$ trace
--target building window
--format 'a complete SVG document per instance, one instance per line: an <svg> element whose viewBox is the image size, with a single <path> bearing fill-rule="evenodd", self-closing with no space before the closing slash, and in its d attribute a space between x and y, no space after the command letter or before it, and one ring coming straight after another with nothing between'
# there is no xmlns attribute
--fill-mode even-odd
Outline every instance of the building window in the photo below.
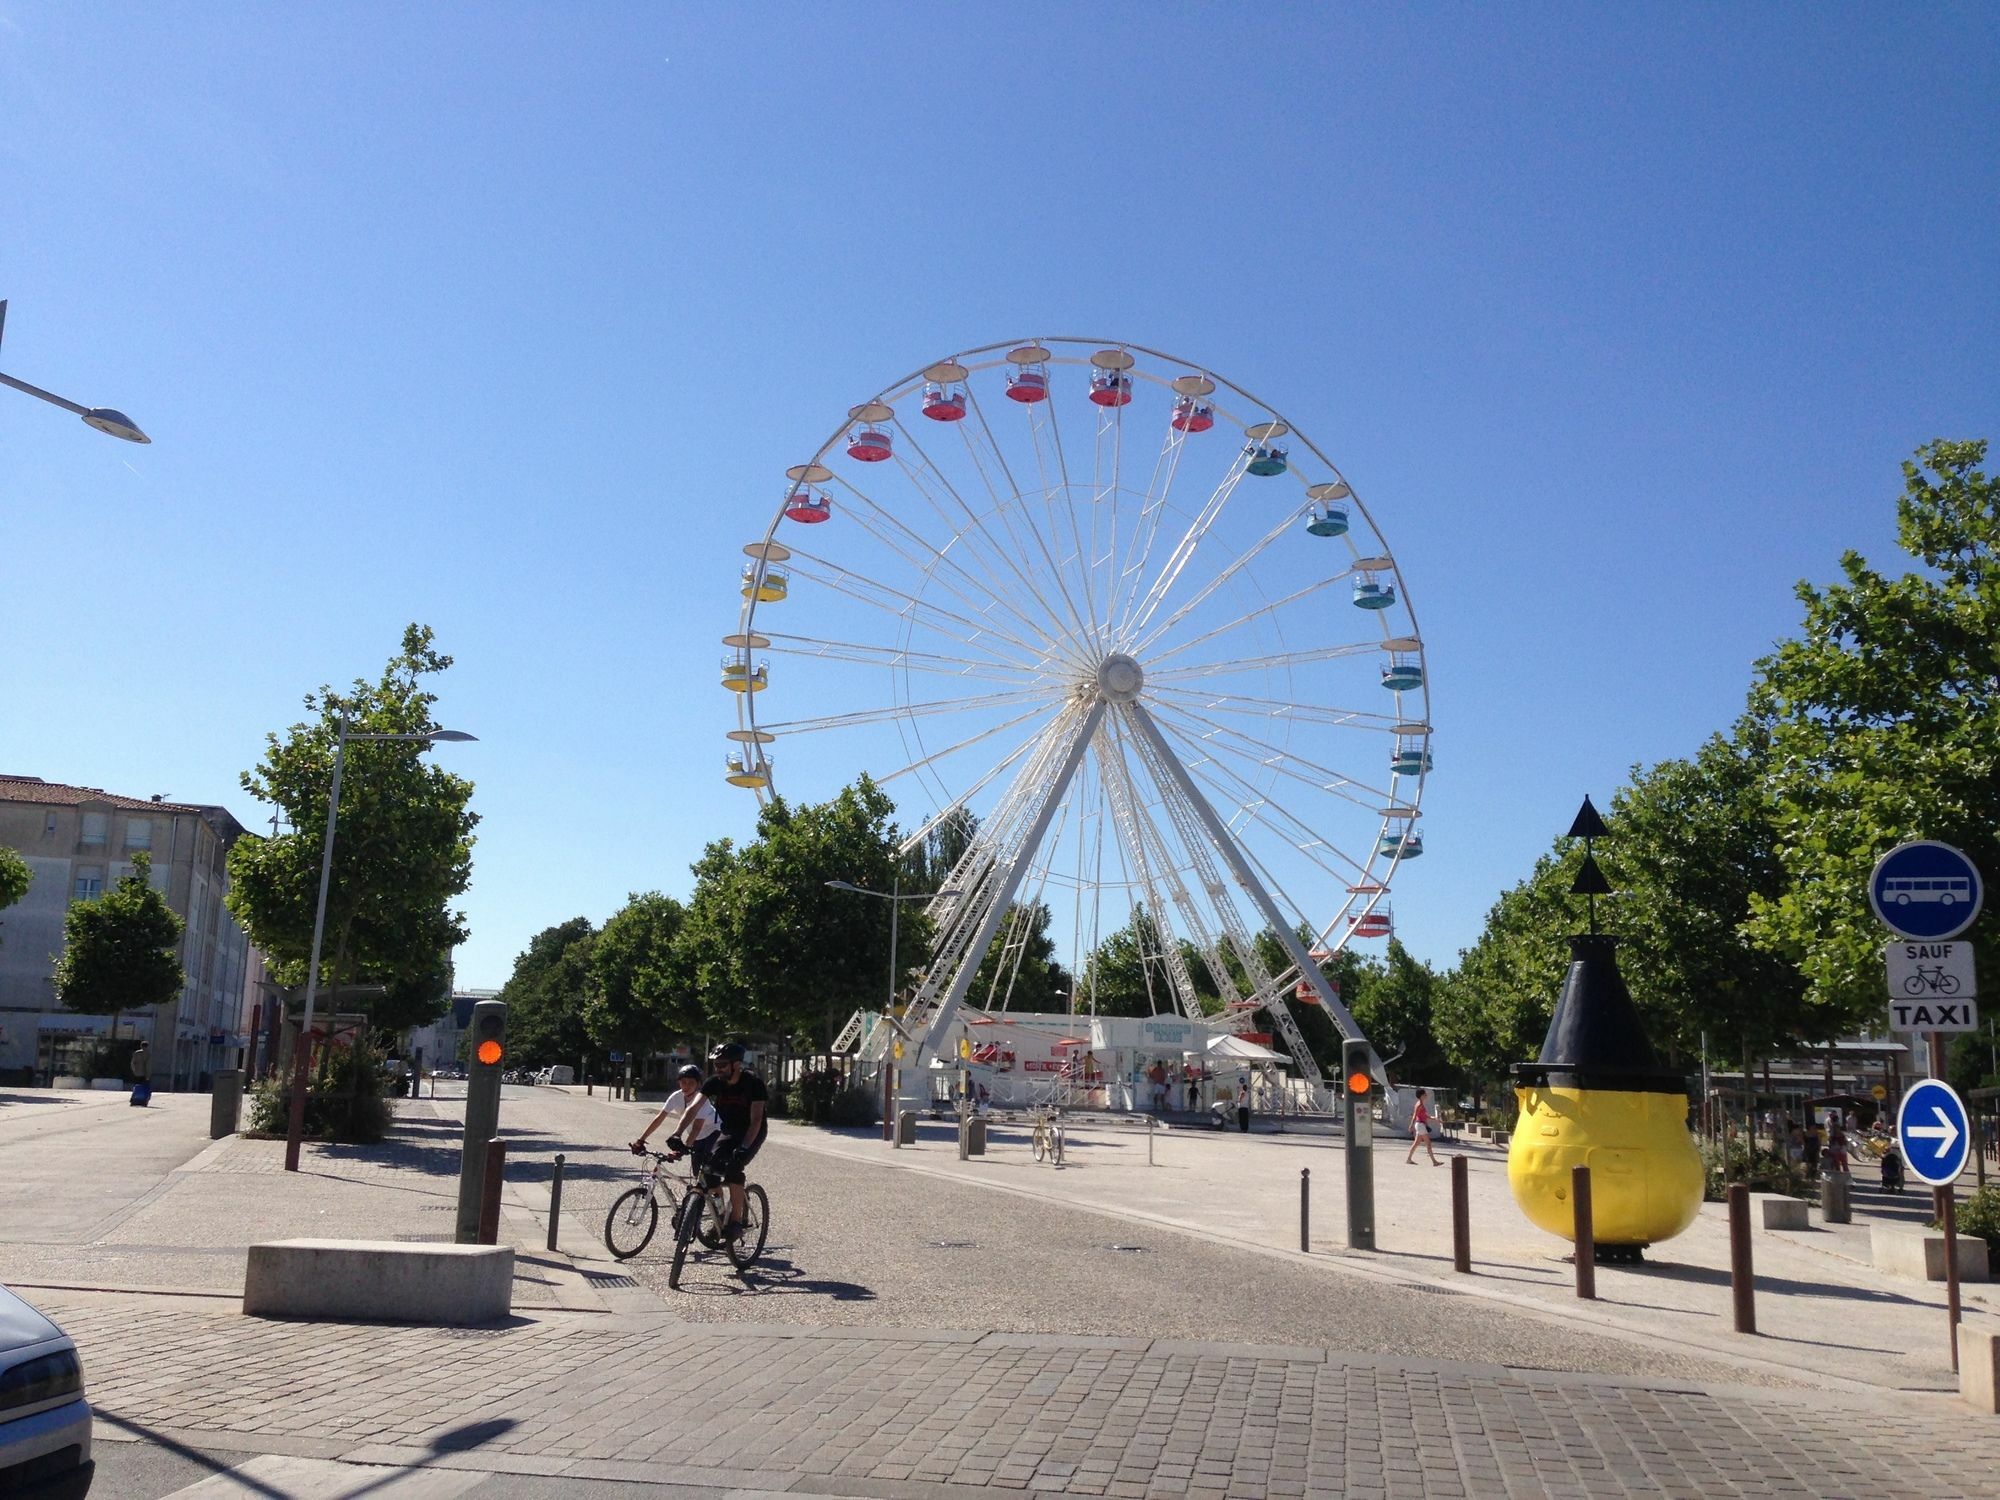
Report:
<svg viewBox="0 0 2000 1500"><path fill-rule="evenodd" d="M124 849L129 850L151 850L151 821L146 819L128 819L125 826L124 839Z"/></svg>
<svg viewBox="0 0 2000 1500"><path fill-rule="evenodd" d="M53 838L57 831L58 815L54 810L45 811L44 838Z"/></svg>
<svg viewBox="0 0 2000 1500"><path fill-rule="evenodd" d="M108 842L108 814L100 812L84 812L82 816L81 844L92 845L102 846Z"/></svg>
<svg viewBox="0 0 2000 1500"><path fill-rule="evenodd" d="M73 897L77 900L91 900L103 895L103 871L101 867L82 867L77 870L74 882Z"/></svg>

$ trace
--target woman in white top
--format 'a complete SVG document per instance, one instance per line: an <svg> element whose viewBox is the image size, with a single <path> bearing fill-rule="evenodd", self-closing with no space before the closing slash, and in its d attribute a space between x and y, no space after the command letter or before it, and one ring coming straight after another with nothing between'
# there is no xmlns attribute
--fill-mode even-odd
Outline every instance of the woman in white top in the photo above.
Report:
<svg viewBox="0 0 2000 1500"><path fill-rule="evenodd" d="M701 1090L703 1075L698 1065L682 1066L678 1074L679 1093L669 1098L631 1147L634 1154L640 1154L652 1133L677 1109L681 1111L679 1121L670 1133L667 1144L674 1156L693 1151L699 1156L712 1146L720 1128L719 1118L711 1101Z"/></svg>

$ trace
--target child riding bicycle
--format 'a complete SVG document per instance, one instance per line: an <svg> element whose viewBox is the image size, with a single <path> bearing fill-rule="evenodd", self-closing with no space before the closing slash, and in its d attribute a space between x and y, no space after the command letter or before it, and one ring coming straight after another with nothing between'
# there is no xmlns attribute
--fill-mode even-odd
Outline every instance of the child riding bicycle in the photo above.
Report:
<svg viewBox="0 0 2000 1500"><path fill-rule="evenodd" d="M669 1160L677 1160L683 1155L691 1155L697 1168L706 1168L720 1137L720 1119L711 1101L701 1090L704 1075L698 1066L689 1063L677 1073L678 1094L670 1097L630 1147L635 1155L643 1154L648 1138L678 1108L681 1116L667 1138Z"/></svg>

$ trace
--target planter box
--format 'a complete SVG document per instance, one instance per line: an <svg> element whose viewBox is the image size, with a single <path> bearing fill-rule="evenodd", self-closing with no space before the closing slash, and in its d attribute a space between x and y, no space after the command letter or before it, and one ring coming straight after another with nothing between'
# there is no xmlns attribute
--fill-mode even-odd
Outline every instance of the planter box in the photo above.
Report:
<svg viewBox="0 0 2000 1500"><path fill-rule="evenodd" d="M119 1092L124 1090L126 1086L122 1079L110 1078L93 1078L89 1083L89 1088L94 1091Z"/></svg>
<svg viewBox="0 0 2000 1500"><path fill-rule="evenodd" d="M58 1075L53 1079L52 1088L59 1090L86 1090L89 1086L89 1081L81 1076L69 1075Z"/></svg>
<svg viewBox="0 0 2000 1500"><path fill-rule="evenodd" d="M2000 1415L2000 1332L1985 1328L1962 1325L1959 1331L1961 1394L1977 1411L1988 1415Z"/></svg>
<svg viewBox="0 0 2000 1500"><path fill-rule="evenodd" d="M510 1313L514 1247L381 1241L297 1239L252 1245L248 1252L243 1310L248 1315L339 1320L376 1320L447 1325L471 1325L503 1319Z"/></svg>
<svg viewBox="0 0 2000 1500"><path fill-rule="evenodd" d="M1753 1210L1757 1216L1756 1222L1765 1230L1795 1231L1809 1229L1807 1202L1784 1195L1767 1193L1751 1193L1750 1199Z"/></svg>

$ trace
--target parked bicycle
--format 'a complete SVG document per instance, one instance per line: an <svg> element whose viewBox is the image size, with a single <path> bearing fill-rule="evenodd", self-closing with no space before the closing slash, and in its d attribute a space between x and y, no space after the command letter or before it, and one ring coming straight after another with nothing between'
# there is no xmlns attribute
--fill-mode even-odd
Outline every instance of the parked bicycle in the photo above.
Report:
<svg viewBox="0 0 2000 1500"><path fill-rule="evenodd" d="M1034 1159L1038 1162L1048 1159L1052 1165L1060 1167L1063 1161L1064 1143L1064 1127L1060 1116L1048 1111L1037 1111L1034 1117L1032 1144Z"/></svg>

